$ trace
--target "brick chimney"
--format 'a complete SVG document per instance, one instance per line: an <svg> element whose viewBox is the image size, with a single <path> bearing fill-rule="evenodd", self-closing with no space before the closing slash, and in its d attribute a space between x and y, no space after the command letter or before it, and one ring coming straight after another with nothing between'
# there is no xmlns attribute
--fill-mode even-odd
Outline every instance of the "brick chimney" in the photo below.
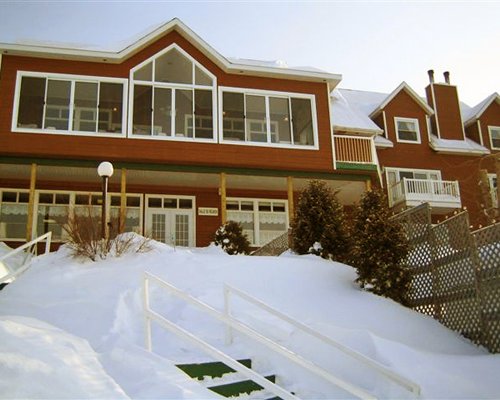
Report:
<svg viewBox="0 0 500 400"><path fill-rule="evenodd" d="M442 139L461 140L465 140L464 128L462 123L457 88L450 84L450 74L448 71L444 72L445 83L438 83L434 82L434 70L428 70L430 84L425 88L428 105L433 109L435 113L431 118L432 133Z"/></svg>

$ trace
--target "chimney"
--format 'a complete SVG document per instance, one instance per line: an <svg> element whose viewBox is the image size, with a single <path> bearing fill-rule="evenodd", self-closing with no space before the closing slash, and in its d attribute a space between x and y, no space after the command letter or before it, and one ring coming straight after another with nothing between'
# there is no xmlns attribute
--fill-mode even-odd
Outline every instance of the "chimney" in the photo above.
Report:
<svg viewBox="0 0 500 400"><path fill-rule="evenodd" d="M434 83L434 70L431 69L431 70L426 71L428 72L429 80L431 84Z"/></svg>
<svg viewBox="0 0 500 400"><path fill-rule="evenodd" d="M450 73L451 72L447 71L443 73L445 80L446 84L448 84L449 86L450 82Z"/></svg>

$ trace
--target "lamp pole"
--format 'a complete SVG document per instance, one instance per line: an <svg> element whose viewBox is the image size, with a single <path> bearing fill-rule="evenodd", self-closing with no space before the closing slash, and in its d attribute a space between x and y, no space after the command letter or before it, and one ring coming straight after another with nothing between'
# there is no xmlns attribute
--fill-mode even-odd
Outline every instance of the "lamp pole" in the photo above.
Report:
<svg viewBox="0 0 500 400"><path fill-rule="evenodd" d="M106 204L108 183L108 179L112 176L114 171L113 166L110 162L104 161L99 164L97 171L99 176L102 177L102 199L101 222L101 236L104 240L108 238L109 234L107 227L106 208Z"/></svg>

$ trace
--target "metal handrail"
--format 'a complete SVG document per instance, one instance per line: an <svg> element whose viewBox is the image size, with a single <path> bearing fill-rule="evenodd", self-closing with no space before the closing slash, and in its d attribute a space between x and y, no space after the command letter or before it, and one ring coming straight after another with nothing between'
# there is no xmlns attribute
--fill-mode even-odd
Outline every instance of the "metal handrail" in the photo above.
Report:
<svg viewBox="0 0 500 400"><path fill-rule="evenodd" d="M341 344L304 324L281 312L266 304L252 296L240 290L229 285L224 284L224 302L226 315L231 316L230 303L230 297L232 292L241 298L263 309L273 315L287 322L295 327L328 344L336 348L345 354L363 363L367 366L376 370L381 374L418 396L421 390L419 385L404 377L390 370L386 367L378 362L364 355ZM230 343L232 339L230 330L226 331L226 342Z"/></svg>
<svg viewBox="0 0 500 400"><path fill-rule="evenodd" d="M14 271L11 268L8 264L7 264L1 262L23 251L28 248L32 247L29 254L36 255L37 253L37 246L33 246L36 244L45 240L46 241L44 253L41 256L48 254L50 252L50 248L52 232L50 231L43 235L19 247L0 257L0 262L8 269L10 273L0 278L0 283L4 283L10 280L15 279L23 273L29 268L30 264L28 258L24 260L22 265Z"/></svg>
<svg viewBox="0 0 500 400"><path fill-rule="evenodd" d="M190 295L184 292L172 285L145 271L144 276L144 307L146 316L145 321L146 347L152 349L151 338L151 319L154 319L162 324L166 329L171 329L176 333L192 340L182 329L169 322L165 324L165 320L162 316L160 320L157 314L150 311L148 290L149 280L154 280L162 287L168 290L176 296L199 308L208 314L234 329L264 345L276 353L283 355L291 361L303 367L318 376L323 378L353 395L361 399L376 399L373 395L360 388L333 375L329 372L259 333L230 316L220 312ZM278 386L267 382L259 381L259 384L276 394L279 388L280 394L277 394L281 397L286 391ZM217 355L210 349L209 345L196 338L196 343L206 351L215 356ZM229 365L233 368L245 374L249 372L234 365ZM291 399L296 399L296 397L288 393L286 398Z"/></svg>

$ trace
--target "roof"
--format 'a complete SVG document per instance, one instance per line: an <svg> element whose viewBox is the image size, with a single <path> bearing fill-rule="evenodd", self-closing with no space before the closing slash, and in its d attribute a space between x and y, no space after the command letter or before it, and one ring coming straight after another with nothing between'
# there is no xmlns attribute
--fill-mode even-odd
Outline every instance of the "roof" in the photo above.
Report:
<svg viewBox="0 0 500 400"><path fill-rule="evenodd" d="M500 102L500 95L495 92L474 107L468 109L462 110L462 118L465 125L469 125L480 117L489 106L495 101Z"/></svg>
<svg viewBox="0 0 500 400"><path fill-rule="evenodd" d="M489 150L469 138L465 138L465 140L458 140L442 139L432 134L430 136L430 147L435 150L439 152L446 153L465 153L469 154L478 155L490 154Z"/></svg>
<svg viewBox="0 0 500 400"><path fill-rule="evenodd" d="M335 88L342 78L340 74L329 73L308 67L288 67L285 62L280 65L263 61L230 59L223 56L202 39L178 18L175 18L166 23L152 27L147 32L143 32L126 42L105 48L78 44L46 43L35 42L14 44L6 43L0 43L0 51L6 54L37 57L118 64L140 51L164 35L172 31L177 31L213 62L227 73L244 74L269 77L277 77L289 79L326 82L330 84L330 88Z"/></svg>
<svg viewBox="0 0 500 400"><path fill-rule="evenodd" d="M427 115L431 115L435 113L432 108L428 106L426 102L405 82L403 82L390 94L371 112L370 117L374 118L403 90L425 111Z"/></svg>

